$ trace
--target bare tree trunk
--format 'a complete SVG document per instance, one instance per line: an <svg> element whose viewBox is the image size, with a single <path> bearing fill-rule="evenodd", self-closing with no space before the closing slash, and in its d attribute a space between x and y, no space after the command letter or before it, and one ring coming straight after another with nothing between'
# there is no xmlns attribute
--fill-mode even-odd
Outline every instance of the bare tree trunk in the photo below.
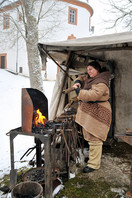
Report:
<svg viewBox="0 0 132 198"><path fill-rule="evenodd" d="M41 91L43 91L43 84L41 70L39 58L39 54L37 45L38 43L38 28L36 20L35 12L34 7L34 1L30 0L24 0L23 2L24 10L25 8L26 22L26 45L27 49L28 63L30 79L30 84L31 88L33 88L37 89Z"/></svg>

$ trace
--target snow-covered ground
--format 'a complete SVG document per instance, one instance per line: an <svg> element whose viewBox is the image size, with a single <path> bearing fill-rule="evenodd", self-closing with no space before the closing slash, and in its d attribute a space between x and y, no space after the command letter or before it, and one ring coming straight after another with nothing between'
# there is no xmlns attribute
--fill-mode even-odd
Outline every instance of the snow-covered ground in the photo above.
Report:
<svg viewBox="0 0 132 198"><path fill-rule="evenodd" d="M21 89L24 88L29 88L30 86L29 78L13 74L5 70L1 69L0 70L0 153L1 151L0 158L0 179L1 177L2 179L3 175L10 173L10 145L9 136L6 135L10 130L21 126ZM28 148L34 146L34 138L20 135L18 135L14 140L14 144L15 164L15 168L17 169L24 166L28 166L28 161L33 158L34 153L32 152L28 157L24 157L23 159L24 163L21 163L20 159L25 152L26 152ZM48 98L49 106L55 81L43 81L44 88L46 97Z"/></svg>

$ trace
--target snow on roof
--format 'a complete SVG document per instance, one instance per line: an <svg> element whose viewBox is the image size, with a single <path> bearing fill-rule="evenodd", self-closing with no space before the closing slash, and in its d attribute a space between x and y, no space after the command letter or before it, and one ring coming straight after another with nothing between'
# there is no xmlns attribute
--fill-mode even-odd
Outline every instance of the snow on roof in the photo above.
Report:
<svg viewBox="0 0 132 198"><path fill-rule="evenodd" d="M51 58L55 59L56 61L63 62L65 61L66 63L68 52L73 52L79 55L80 54L86 57L89 53L93 56L96 56L96 53L100 52L104 52L108 50L110 51L115 50L125 50L127 49L132 50L132 32L124 32L120 33L110 34L99 36L94 36L83 38L68 40L64 41L39 43L38 46L40 53L41 57L49 55L48 56Z"/></svg>
<svg viewBox="0 0 132 198"><path fill-rule="evenodd" d="M132 44L132 32L124 32L120 33L110 34L99 36L94 36L82 38L69 40L57 42L50 42L46 43L46 42L42 44L39 44L39 46L44 48L45 49L49 51L53 50L78 50L83 49L85 50L86 48L89 49L93 47L100 48L103 46L105 47L106 45L107 47L116 46L121 44L124 46L129 45L127 46L131 46Z"/></svg>

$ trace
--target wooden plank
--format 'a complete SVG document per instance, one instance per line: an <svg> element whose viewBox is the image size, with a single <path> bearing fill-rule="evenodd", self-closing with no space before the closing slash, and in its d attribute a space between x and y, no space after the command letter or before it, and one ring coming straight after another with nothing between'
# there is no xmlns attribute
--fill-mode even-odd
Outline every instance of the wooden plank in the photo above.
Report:
<svg viewBox="0 0 132 198"><path fill-rule="evenodd" d="M128 144L132 146L132 136L122 135L116 135L114 136L120 139Z"/></svg>

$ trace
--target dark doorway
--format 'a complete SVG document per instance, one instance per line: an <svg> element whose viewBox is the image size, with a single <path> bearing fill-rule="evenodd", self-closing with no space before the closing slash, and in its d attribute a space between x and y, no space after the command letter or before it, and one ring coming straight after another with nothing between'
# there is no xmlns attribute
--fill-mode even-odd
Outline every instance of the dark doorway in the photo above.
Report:
<svg viewBox="0 0 132 198"><path fill-rule="evenodd" d="M0 54L0 68L5 69L6 69L6 54Z"/></svg>
<svg viewBox="0 0 132 198"><path fill-rule="evenodd" d="M1 68L4 69L5 67L5 56L1 56Z"/></svg>

